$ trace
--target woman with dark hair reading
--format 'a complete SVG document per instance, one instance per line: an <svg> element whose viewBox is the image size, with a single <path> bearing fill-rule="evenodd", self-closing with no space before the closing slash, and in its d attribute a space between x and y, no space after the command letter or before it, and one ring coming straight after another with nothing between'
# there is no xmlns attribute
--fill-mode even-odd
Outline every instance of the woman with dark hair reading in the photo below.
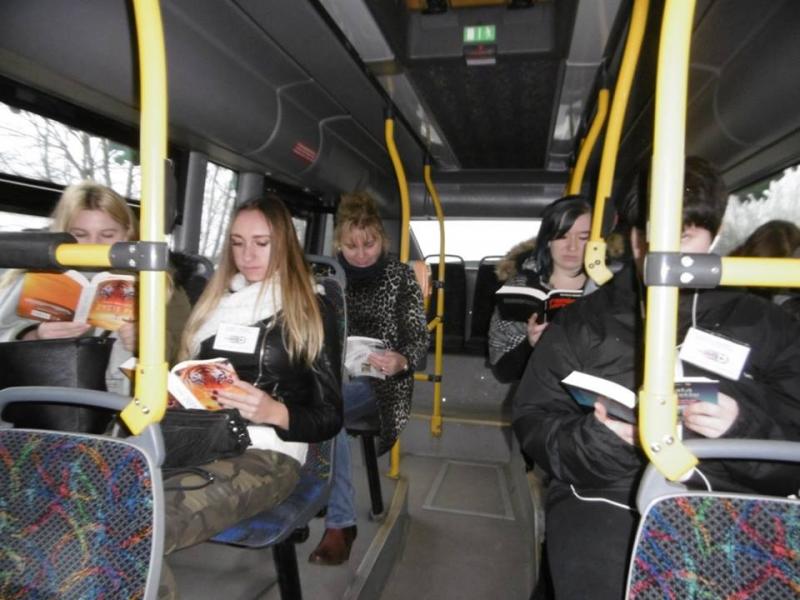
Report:
<svg viewBox="0 0 800 600"><path fill-rule="evenodd" d="M543 213L539 233L533 246L522 244L515 247L498 266L498 277L508 286L531 288L547 293L552 290L583 290L588 280L583 268L584 249L589 237L591 222L591 207L586 199L580 196L568 196L557 200L546 207ZM505 382L519 380L532 350L548 325L541 311L530 315L525 321L504 317L498 305L493 313L489 330L489 359L493 372L498 380Z"/></svg>

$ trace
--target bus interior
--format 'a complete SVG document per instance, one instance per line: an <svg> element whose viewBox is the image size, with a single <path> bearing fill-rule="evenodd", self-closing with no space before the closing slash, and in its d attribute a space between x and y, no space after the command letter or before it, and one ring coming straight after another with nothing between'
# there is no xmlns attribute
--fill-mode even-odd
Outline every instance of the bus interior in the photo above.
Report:
<svg viewBox="0 0 800 600"><path fill-rule="evenodd" d="M404 228L402 193L406 184L411 232L407 260L427 261L436 280L441 251L446 257L441 372L433 349L416 379L411 419L400 440L398 464L388 454L378 458L383 509L376 514L361 445L365 436L351 437L360 531L348 564L325 568L305 562L325 527L320 518L310 520L310 535L295 548L305 598L530 598L540 575L544 481L539 471L528 470L510 428L513 385L497 382L487 363L487 332L496 288L495 264L515 244L535 237L542 210L567 190L605 88L615 92L634 10L645 3L644 32L623 117L609 190L598 195L604 135L587 150L585 172L576 189L592 201L603 194L602 234L609 235L614 225L614 197L625 192L652 157L658 51L664 0L161 0L169 103L165 223L171 250L213 264L231 207L271 189L288 204L307 254L333 256L333 217L340 194L366 190L378 203L394 252L400 254ZM0 231L42 228L64 186L87 177L113 186L138 208L141 191L139 175L140 76L133 5L126 0L5 0L0 11ZM739 209L727 217L722 244L729 251L763 221L777 217L800 224L800 89L798 85L800 5L794 1L697 0L691 32L685 135L686 155L700 155L717 165ZM281 598L271 551L251 550L208 542L168 557L183 598ZM445 245L440 249L437 205L425 180L427 164L444 217ZM400 177L387 147L390 134L402 167ZM435 288L428 302L428 319L439 316Z"/></svg>

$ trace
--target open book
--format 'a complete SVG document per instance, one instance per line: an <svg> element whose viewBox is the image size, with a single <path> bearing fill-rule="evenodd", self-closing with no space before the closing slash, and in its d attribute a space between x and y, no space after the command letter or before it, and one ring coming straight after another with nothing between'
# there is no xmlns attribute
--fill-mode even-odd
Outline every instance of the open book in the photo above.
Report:
<svg viewBox="0 0 800 600"><path fill-rule="evenodd" d="M42 321L67 321L86 322L101 329L117 330L125 323L134 321L136 317L136 284L134 276L106 272L98 273L90 280L78 271L71 270L63 273L47 272L29 272L24 275L17 313L21 317Z"/></svg>
<svg viewBox="0 0 800 600"><path fill-rule="evenodd" d="M347 341L345 359L345 367L348 373L352 377L367 376L385 379L386 375L371 365L368 361L369 354L385 352L386 348L384 341L374 338L359 336L348 336Z"/></svg>
<svg viewBox="0 0 800 600"><path fill-rule="evenodd" d="M606 408L609 415L613 418L631 423L636 423L636 396L635 392L621 385L606 379L577 371L573 371L561 382L577 402L582 406L593 408L596 402L602 403ZM718 381L703 377L684 377L675 381L675 389L678 397L679 413L683 406L698 401L717 403Z"/></svg>
<svg viewBox="0 0 800 600"><path fill-rule="evenodd" d="M211 393L224 389L231 391L240 391L234 384L237 377L235 369L227 359L221 358L202 360L190 360L179 363L172 368L168 375L168 391L183 407L188 408L215 410L222 408L213 397Z"/></svg>
<svg viewBox="0 0 800 600"><path fill-rule="evenodd" d="M524 286L513 286L507 285L500 288L495 294L495 300L501 318L508 321L527 321L533 313L537 313L537 323L550 321L557 310L572 303L583 295L583 290L575 290L557 289L546 291L537 288Z"/></svg>

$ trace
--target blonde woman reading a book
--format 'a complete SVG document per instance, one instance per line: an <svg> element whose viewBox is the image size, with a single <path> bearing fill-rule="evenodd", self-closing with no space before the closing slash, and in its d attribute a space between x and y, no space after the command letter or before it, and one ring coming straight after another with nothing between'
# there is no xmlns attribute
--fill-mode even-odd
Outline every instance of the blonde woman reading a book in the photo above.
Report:
<svg viewBox="0 0 800 600"><path fill-rule="evenodd" d="M389 450L409 418L414 367L427 351L428 337L420 289L409 266L388 255L389 241L374 200L364 193L343 195L337 211L334 241L339 252L338 259L344 268L347 280L348 340L349 344L348 359L352 358L353 343L359 336L361 349L369 348L359 368L352 371L343 391L345 420L378 412L380 425L380 453ZM350 452L346 431L342 430L336 438L336 458L323 538L309 557L310 562L323 565L338 565L348 560L353 542L357 534L355 502L351 471ZM358 376L369 373L373 376Z"/></svg>
<svg viewBox="0 0 800 600"><path fill-rule="evenodd" d="M247 428L253 445L241 456L204 465L216 478L209 488L166 492L166 553L206 540L223 529L281 502L295 487L309 444L332 438L342 426L340 363L335 357L338 338L334 309L323 296L318 296L287 208L276 195L243 203L235 211L217 270L196 304L182 338L180 360L226 358L237 373L232 386L215 390L212 397L223 407L236 409L252 424Z"/></svg>
<svg viewBox="0 0 800 600"><path fill-rule="evenodd" d="M528 242L516 246L497 266L498 278L507 286L538 289L546 292L553 290L583 290L587 282L583 267L584 248L589 237L591 222L591 206L582 196L569 196L557 200L546 207L543 213L539 233L533 245ZM548 324L540 310L522 321L503 314L499 300L491 319L488 338L489 360L493 372L498 381L509 382L519 380L531 353Z"/></svg>
<svg viewBox="0 0 800 600"><path fill-rule="evenodd" d="M110 244L138 239L138 221L125 200L110 188L91 181L86 181L66 187L52 214L51 232L69 232L79 243L98 244ZM73 320L40 320L19 317L20 303L26 271L12 270L5 274L0 282L0 341L29 340L41 340L100 335L104 328ZM105 378L107 390L125 395L130 395L130 381L119 369L120 365L131 357L136 347L135 310L133 316L109 335L117 340L112 347ZM190 309L188 299L182 289L172 293L168 307L168 347L176 348L179 335ZM95 273L84 271L80 273L90 280Z"/></svg>

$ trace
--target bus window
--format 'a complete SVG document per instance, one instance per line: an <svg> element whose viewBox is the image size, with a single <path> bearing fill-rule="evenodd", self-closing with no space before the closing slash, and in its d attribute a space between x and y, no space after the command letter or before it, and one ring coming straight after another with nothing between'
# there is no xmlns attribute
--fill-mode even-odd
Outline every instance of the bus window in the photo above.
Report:
<svg viewBox="0 0 800 600"><path fill-rule="evenodd" d="M445 221L445 233L447 253L461 256L464 260L477 262L485 256L496 255L504 255L517 243L533 238L537 235L540 224L539 219L516 219L512 220L484 219L468 219L461 220L451 219ZM437 221L412 220L411 228L424 256L439 255L439 226Z"/></svg>
<svg viewBox="0 0 800 600"><path fill-rule="evenodd" d="M199 252L217 264L224 240L224 235L227 230L236 195L237 181L237 172L209 161L207 167L203 203L203 208L199 246Z"/></svg>
<svg viewBox="0 0 800 600"><path fill-rule="evenodd" d="M305 248L306 236L308 221L307 219L294 216L292 216L292 219L301 247Z"/></svg>
<svg viewBox="0 0 800 600"><path fill-rule="evenodd" d="M137 151L130 147L24 110L0 102L0 171L10 174L66 186L84 179L90 179L109 186L126 198L138 198L140 194L140 170Z"/></svg>
<svg viewBox="0 0 800 600"><path fill-rule="evenodd" d="M794 166L772 176L737 191L730 200L721 231L721 238L717 251L721 254L726 254L743 242L760 225L770 220L778 219L800 224L800 166Z"/></svg>
<svg viewBox="0 0 800 600"><path fill-rule="evenodd" d="M45 229L49 226L51 219L47 217L0 211L0 232L9 232L36 229Z"/></svg>

